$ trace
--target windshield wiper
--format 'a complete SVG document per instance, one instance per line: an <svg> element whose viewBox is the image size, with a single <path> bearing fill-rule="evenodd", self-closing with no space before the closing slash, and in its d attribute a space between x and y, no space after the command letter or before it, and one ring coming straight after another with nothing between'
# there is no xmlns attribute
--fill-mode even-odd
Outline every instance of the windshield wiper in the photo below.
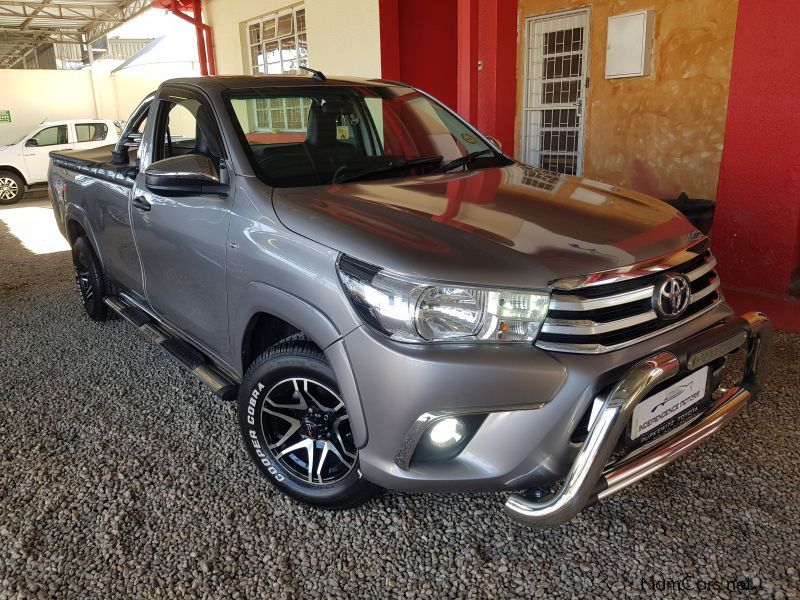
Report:
<svg viewBox="0 0 800 600"><path fill-rule="evenodd" d="M335 181L332 183L344 183L376 174L393 171L397 169L441 162L443 158L441 155L435 156L420 157L412 159L405 159L390 163L362 170L351 175Z"/></svg>
<svg viewBox="0 0 800 600"><path fill-rule="evenodd" d="M467 164L475 159L488 154L495 154L494 150L490 148L486 148L486 149L466 154L447 163L438 170L443 173L453 169Z"/></svg>

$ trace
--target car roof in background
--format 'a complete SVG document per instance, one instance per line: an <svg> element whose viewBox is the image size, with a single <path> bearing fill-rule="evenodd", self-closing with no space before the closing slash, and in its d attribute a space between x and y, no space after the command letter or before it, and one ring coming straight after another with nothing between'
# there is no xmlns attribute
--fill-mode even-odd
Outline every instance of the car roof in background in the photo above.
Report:
<svg viewBox="0 0 800 600"><path fill-rule="evenodd" d="M77 124L86 123L112 123L115 121L111 119L105 119L89 117L85 118L77 118L61 120L47 121L40 123L33 128L36 129L46 126L53 126L73 123Z"/></svg>

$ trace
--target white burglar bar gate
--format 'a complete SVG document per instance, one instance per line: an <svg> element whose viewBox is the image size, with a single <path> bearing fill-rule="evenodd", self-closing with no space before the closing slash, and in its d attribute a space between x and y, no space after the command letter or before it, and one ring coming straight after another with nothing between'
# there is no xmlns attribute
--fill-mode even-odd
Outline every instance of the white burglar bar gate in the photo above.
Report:
<svg viewBox="0 0 800 600"><path fill-rule="evenodd" d="M581 175L583 166L585 95L587 77L589 18L588 9L526 19L525 36L525 85L523 105L522 159L526 164L566 174Z"/></svg>

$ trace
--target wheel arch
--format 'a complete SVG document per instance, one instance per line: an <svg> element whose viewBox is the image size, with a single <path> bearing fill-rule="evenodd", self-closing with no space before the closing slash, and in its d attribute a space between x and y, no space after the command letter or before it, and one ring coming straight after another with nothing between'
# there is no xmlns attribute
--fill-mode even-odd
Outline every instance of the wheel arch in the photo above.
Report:
<svg viewBox="0 0 800 600"><path fill-rule="evenodd" d="M342 334L331 321L320 310L298 297L263 283L250 283L246 288L239 304L238 316L232 319L232 348L236 349L234 357L236 369L243 375L252 360L267 347L294 333L302 332L323 351L336 377L337 383L350 416L354 440L358 448L363 447L367 440L367 430L361 400L352 367L341 339Z"/></svg>
<svg viewBox="0 0 800 600"><path fill-rule="evenodd" d="M13 173L21 179L24 186L28 187L28 183L25 176L20 169L12 165L0 164L0 171L5 171Z"/></svg>
<svg viewBox="0 0 800 600"><path fill-rule="evenodd" d="M94 252L100 262L101 266L105 269L105 265L102 253L93 230L87 218L83 209L73 204L67 204L66 211L64 218L64 230L70 246L74 245L74 241L82 234L87 237Z"/></svg>
<svg viewBox="0 0 800 600"><path fill-rule="evenodd" d="M65 225L67 236L67 240L72 247L79 237L87 235L83 226L75 218L67 218Z"/></svg>
<svg viewBox="0 0 800 600"><path fill-rule="evenodd" d="M241 357L243 372L264 351L276 343L296 333L300 333L299 329L281 318L266 312L258 312L251 317L244 331L241 347Z"/></svg>

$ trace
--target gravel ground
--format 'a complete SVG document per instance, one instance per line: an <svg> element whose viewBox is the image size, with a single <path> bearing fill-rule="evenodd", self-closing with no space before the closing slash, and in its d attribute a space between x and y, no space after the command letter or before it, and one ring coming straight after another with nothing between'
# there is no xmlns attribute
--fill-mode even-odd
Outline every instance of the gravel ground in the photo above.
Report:
<svg viewBox="0 0 800 600"><path fill-rule="evenodd" d="M91 322L82 313L73 284L68 252L33 254L8 232L3 212L42 205L29 200L0 212L0 463L0 597L157 597L161 596L254 597L610 597L631 596L798 597L800 556L800 455L798 451L800 336L777 333L771 385L746 415L694 453L611 500L587 510L571 523L550 531L527 530L512 523L501 512L504 495L406 495L387 493L358 510L346 513L316 512L279 497L249 462L240 442L233 405L220 401L121 320L102 325ZM742 593L728 591L729 581L753 586ZM45 233L52 222L47 214L37 231Z"/></svg>

